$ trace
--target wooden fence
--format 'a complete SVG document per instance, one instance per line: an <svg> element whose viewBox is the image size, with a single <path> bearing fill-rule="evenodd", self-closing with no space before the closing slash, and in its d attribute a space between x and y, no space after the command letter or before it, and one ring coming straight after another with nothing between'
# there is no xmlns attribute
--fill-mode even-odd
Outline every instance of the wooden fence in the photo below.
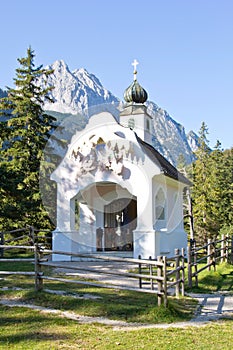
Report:
<svg viewBox="0 0 233 350"><path fill-rule="evenodd" d="M185 269L185 254L184 249L180 252L177 248L173 258L168 258L164 256L158 256L156 260L146 259L123 258L96 254L77 254L58 251L54 251L47 249L40 244L36 238L35 229L30 230L34 233L30 237L28 245L12 245L17 239L12 240L9 244L1 244L0 249L8 250L10 249L29 250L34 252L34 257L30 259L15 258L11 259L0 258L0 262L12 262L23 261L34 262L34 271L29 272L17 271L0 271L0 275L25 275L34 277L35 281L35 291L43 290L43 285L46 280L58 281L67 283L84 284L98 287L124 289L157 294L159 306L163 304L167 307L169 290L172 290L172 295L174 291L177 298L180 294L184 295ZM66 278L62 278L54 274L50 276L43 271L45 265L47 266L66 269L70 269L87 273L92 272L100 274L107 274L120 277L129 278L138 279L138 287L130 287L128 286L98 283L80 280L73 280ZM74 266L71 261L68 265L61 262L56 262L48 261L45 256L55 254L72 256L72 258L92 259L106 262L115 262L125 264L131 264L135 267L132 272L124 272L117 270L106 271L100 268L98 271L88 266L79 266L78 260ZM33 236L33 244L31 238ZM148 289L148 282L150 286Z"/></svg>
<svg viewBox="0 0 233 350"><path fill-rule="evenodd" d="M207 244L203 246L197 247L195 240L191 240L188 249L187 260L188 258L188 284L191 289L193 286L193 277L195 280L195 286L198 287L198 274L207 268L210 271L212 267L216 271L216 263L218 262L222 263L226 261L233 263L233 237L222 235L221 240L212 241L209 239Z"/></svg>

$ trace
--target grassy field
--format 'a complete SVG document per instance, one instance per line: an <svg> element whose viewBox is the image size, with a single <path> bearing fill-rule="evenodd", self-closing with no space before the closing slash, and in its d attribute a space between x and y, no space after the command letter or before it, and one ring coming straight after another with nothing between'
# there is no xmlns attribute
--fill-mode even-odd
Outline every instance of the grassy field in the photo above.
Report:
<svg viewBox="0 0 233 350"><path fill-rule="evenodd" d="M0 305L0 349L70 349L107 349L190 349L232 349L233 337L232 329L233 323L233 318L212 323L204 327L199 327L159 329L115 330L111 327L98 324L81 324L75 321L56 315L19 307L12 308ZM49 281L45 283L45 288L52 290L65 290L68 294L64 296L46 293L45 291L36 293L33 288L34 284L33 279L26 277L13 276L0 279L0 297L11 299L57 309L74 312L80 315L93 316L100 316L129 322L152 323L172 323L191 319L197 302L189 298L174 299L170 296L168 308L157 307L156 295L126 291L113 290L61 283ZM222 264L215 272L202 272L200 277L199 288L193 291L199 292L224 291L233 292L233 265ZM28 271L33 270L33 265L26 263L18 263L12 265L1 263L0 270L8 269L23 270ZM86 298L85 300L77 297L88 295L99 299Z"/></svg>
<svg viewBox="0 0 233 350"><path fill-rule="evenodd" d="M224 263L216 266L216 271L214 271L212 266L211 271L209 271L205 270L200 273L199 276L198 288L194 287L192 288L192 292L205 293L217 292L222 291L226 291L233 294L233 265L232 265ZM194 279L193 280L193 286L195 286ZM200 268L203 266L201 265L198 267ZM188 288L185 289L188 290Z"/></svg>
<svg viewBox="0 0 233 350"><path fill-rule="evenodd" d="M232 348L233 336L232 330L233 322L229 320L203 327L197 328L192 327L184 329L173 328L165 329L145 329L129 331L114 331L111 327L95 324L80 324L74 321L24 308L14 308L0 307L0 324L1 328L0 339L0 349L34 350L39 349L81 349L85 350L94 349L104 350L121 349L133 350L140 349L156 350L157 349L173 349L186 350L207 349L211 350L215 349L228 350Z"/></svg>

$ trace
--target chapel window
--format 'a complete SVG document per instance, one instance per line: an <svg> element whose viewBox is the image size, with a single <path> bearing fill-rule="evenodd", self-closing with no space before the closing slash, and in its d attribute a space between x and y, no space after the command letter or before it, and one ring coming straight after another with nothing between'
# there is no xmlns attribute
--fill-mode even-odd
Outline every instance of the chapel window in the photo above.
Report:
<svg viewBox="0 0 233 350"><path fill-rule="evenodd" d="M79 202L76 198L75 200L75 229L78 230L79 230L80 224L80 211Z"/></svg>
<svg viewBox="0 0 233 350"><path fill-rule="evenodd" d="M128 121L128 126L130 129L134 129L135 125L135 120L132 118L131 117Z"/></svg>
<svg viewBox="0 0 233 350"><path fill-rule="evenodd" d="M155 202L155 214L156 220L165 220L165 196L164 191L160 188L156 195Z"/></svg>

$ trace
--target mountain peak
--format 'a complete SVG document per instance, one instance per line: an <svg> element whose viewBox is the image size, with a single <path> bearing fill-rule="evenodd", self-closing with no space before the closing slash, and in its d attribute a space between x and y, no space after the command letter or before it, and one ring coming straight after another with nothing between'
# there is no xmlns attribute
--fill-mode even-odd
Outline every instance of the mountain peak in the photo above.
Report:
<svg viewBox="0 0 233 350"><path fill-rule="evenodd" d="M73 73L75 72L79 72L81 74L85 74L89 75L88 71L83 67L80 68L75 70Z"/></svg>
<svg viewBox="0 0 233 350"><path fill-rule="evenodd" d="M54 70L53 74L48 77L48 84L55 87L50 93L51 97L55 102L53 104L45 101L45 105L44 106L45 110L52 110L57 112L75 114L84 111L93 106L109 103L118 102L118 100L109 90L105 89L97 77L93 74L91 74L84 68L77 69L72 72L70 71L68 66L64 60L57 60L49 67ZM43 84L42 76L39 80L39 84Z"/></svg>
<svg viewBox="0 0 233 350"><path fill-rule="evenodd" d="M62 60L57 60L50 66L55 70L64 69L68 69L68 66L65 61L61 59Z"/></svg>

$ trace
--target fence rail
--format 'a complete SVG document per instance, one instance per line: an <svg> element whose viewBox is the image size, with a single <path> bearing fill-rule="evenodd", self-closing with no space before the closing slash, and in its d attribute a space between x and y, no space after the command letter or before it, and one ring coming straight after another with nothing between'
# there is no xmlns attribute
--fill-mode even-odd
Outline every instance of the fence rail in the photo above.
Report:
<svg viewBox="0 0 233 350"><path fill-rule="evenodd" d="M61 251L53 251L45 248L40 244L36 238L35 230L31 228L30 232L34 234L29 236L28 245L16 245L17 238L12 239L11 244L0 244L0 251L7 251L11 249L30 250L34 251L34 258L11 258L7 259L3 257L0 258L0 262L34 262L34 271L29 272L17 271L0 271L0 275L8 276L13 275L22 275L34 277L35 281L35 291L43 290L44 281L51 280L63 282L89 285L106 288L130 290L141 292L153 293L157 294L158 304L159 306L163 304L167 307L168 299L168 293L171 288L175 289L176 298L181 294L184 295L185 270L184 261L185 251L176 250L173 258L168 259L164 256L158 256L156 260L150 259L140 259L115 257L97 254L81 254L69 253ZM138 287L134 287L110 284L106 284L99 282L94 282L79 280L75 280L58 277L56 275L50 276L46 275L43 270L45 265L52 267L70 269L83 272L90 272L121 277L119 278L138 279ZM135 267L132 272L125 272L114 270L108 271L104 270L100 267L98 271L88 266L84 267L72 264L72 262L68 265L62 262L56 263L50 261L44 256L50 254L68 255L74 258L82 258L93 259L108 262L113 262L131 264ZM150 282L150 288L146 287ZM32 242L32 235L33 237L33 245Z"/></svg>
<svg viewBox="0 0 233 350"><path fill-rule="evenodd" d="M171 290L178 297L185 294L185 272L186 268L185 259L187 258L187 267L188 284L191 289L193 286L193 279L195 279L195 286L198 286L198 276L201 271L208 269L215 268L217 262L231 261L233 264L233 237L223 236L220 240L214 241L210 241L205 245L201 247L197 247L194 240L190 243L186 256L184 248L180 251L176 248L174 257L159 256L155 259L141 259L140 255L138 259L117 257L102 255L98 253L94 254L84 254L59 251L53 251L44 247L42 243L39 243L37 232L34 228L26 228L29 233L28 242L24 242L24 245L17 244L17 238L20 242L22 235L4 243L4 238L1 234L0 249L1 254L0 262L29 262L34 263L34 271L29 272L17 271L0 271L0 275L22 275L34 277L36 290L42 290L44 281L51 280L69 283L82 284L108 288L124 289L157 294L158 304L167 306L168 300L168 295ZM59 277L54 272L52 276L45 275L45 266L75 270L84 273L92 273L103 274L111 276L118 276L119 278L136 279L138 282L138 287L133 288L128 286L110 284L106 284L99 282L93 282L82 280L67 279ZM133 272L124 272L117 270L106 271L100 267L98 271L87 265L83 267L78 264L59 262L48 261L47 256L52 254L67 255L72 258L92 259L107 262L112 262L130 264L134 265ZM8 258L4 257L4 252L8 253L9 249L22 250L30 250L34 253L34 258ZM23 230L13 230L17 234Z"/></svg>
<svg viewBox="0 0 233 350"><path fill-rule="evenodd" d="M197 248L195 240L191 240L188 248L188 252L187 256L188 260L188 284L191 289L193 286L193 277L195 280L195 287L198 287L198 274L203 271L207 269L210 271L212 267L216 271L216 265L219 260L222 263L226 261L233 263L233 236L231 237L228 235L222 235L221 239L214 241L212 241L209 239L207 244ZM200 267L201 263L206 265Z"/></svg>

